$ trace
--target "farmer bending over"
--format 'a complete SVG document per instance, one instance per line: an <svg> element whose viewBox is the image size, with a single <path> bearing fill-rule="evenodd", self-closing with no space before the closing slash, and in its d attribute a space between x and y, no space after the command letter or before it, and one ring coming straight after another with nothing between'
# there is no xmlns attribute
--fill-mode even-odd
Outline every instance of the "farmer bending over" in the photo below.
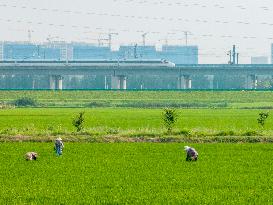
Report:
<svg viewBox="0 0 273 205"><path fill-rule="evenodd" d="M197 161L198 157L198 153L195 149L188 146L185 146L184 148L186 152L186 161Z"/></svg>

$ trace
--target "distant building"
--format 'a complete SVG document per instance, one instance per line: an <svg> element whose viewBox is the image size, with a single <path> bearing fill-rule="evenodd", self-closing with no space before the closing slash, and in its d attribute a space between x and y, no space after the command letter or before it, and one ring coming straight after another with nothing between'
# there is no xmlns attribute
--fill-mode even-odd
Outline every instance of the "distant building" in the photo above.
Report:
<svg viewBox="0 0 273 205"><path fill-rule="evenodd" d="M268 64L268 57L264 56L261 56L257 57L251 57L251 64Z"/></svg>
<svg viewBox="0 0 273 205"><path fill-rule="evenodd" d="M74 43L72 44L73 50L73 59L78 60L85 59L83 60L90 59L110 59L115 57L116 56L112 56L112 53L110 48L105 46L97 46L92 44L82 43Z"/></svg>
<svg viewBox="0 0 273 205"><path fill-rule="evenodd" d="M22 42L15 42L17 43L10 42L6 42L3 44L4 54L4 58L5 60L16 59L38 59L39 47L33 44L30 44Z"/></svg>
<svg viewBox="0 0 273 205"><path fill-rule="evenodd" d="M0 59L7 60L44 60L81 60L104 59L165 59L172 62L176 64L198 64L198 46L172 46L166 45L162 47L162 50L158 51L155 46L129 45L120 46L119 50L115 51L111 50L108 46L99 46L91 44L85 43L78 43L76 42L68 44L64 42L49 42L41 44L37 44L26 42L5 42L0 45Z"/></svg>
<svg viewBox="0 0 273 205"><path fill-rule="evenodd" d="M57 46L58 50L59 48L60 56L60 60L73 60L74 56L74 50L72 45L70 44L60 44L58 45Z"/></svg>
<svg viewBox="0 0 273 205"><path fill-rule="evenodd" d="M61 54L60 45L54 44L34 44L23 42L4 42L3 45L3 59L6 60L14 60L12 59L21 60L25 60L23 59L32 60L37 60L41 59L50 60L60 60L61 58Z"/></svg>
<svg viewBox="0 0 273 205"><path fill-rule="evenodd" d="M150 59L165 59L172 62L176 64L198 64L198 47L196 46L188 46L166 45L162 46L162 50L161 51L157 51L155 46L139 46L135 45L137 46L121 46L118 52L120 58L129 59L135 58Z"/></svg>
<svg viewBox="0 0 273 205"><path fill-rule="evenodd" d="M140 46L136 45L132 46L127 46L128 45L124 46L120 46L119 51L118 49L118 54L119 58L126 59L158 59L159 57L157 53L156 48L155 46Z"/></svg>
<svg viewBox="0 0 273 205"><path fill-rule="evenodd" d="M198 47L196 46L178 46L172 45L174 46L168 45L163 45L162 47L162 51L160 52L159 53L160 58L168 60L176 64L198 64Z"/></svg>

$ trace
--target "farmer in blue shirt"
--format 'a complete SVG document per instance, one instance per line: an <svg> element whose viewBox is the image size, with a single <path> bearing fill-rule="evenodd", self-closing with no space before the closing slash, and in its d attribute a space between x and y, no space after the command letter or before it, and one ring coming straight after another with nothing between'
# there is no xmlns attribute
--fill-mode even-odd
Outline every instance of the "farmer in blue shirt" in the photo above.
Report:
<svg viewBox="0 0 273 205"><path fill-rule="evenodd" d="M61 138L60 137L55 140L55 144L54 149L57 155L58 156L62 155L62 151L64 147L64 145Z"/></svg>

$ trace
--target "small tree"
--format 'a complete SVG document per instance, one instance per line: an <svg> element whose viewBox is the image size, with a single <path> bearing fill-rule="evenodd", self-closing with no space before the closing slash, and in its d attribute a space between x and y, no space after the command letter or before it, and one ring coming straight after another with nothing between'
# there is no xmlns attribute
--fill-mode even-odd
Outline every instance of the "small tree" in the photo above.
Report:
<svg viewBox="0 0 273 205"><path fill-rule="evenodd" d="M163 121L166 128L169 134L170 133L172 132L172 129L178 118L178 115L175 109L167 108L165 108L163 114Z"/></svg>
<svg viewBox="0 0 273 205"><path fill-rule="evenodd" d="M84 120L85 122L84 117L84 112L80 112L79 115L78 115L74 118L72 122L73 126L75 126L77 130L77 132L79 132L84 128L83 124L84 126Z"/></svg>
<svg viewBox="0 0 273 205"><path fill-rule="evenodd" d="M257 120L259 125L263 127L264 127L265 122L268 117L269 117L269 113L267 112L263 112L259 113L259 118Z"/></svg>

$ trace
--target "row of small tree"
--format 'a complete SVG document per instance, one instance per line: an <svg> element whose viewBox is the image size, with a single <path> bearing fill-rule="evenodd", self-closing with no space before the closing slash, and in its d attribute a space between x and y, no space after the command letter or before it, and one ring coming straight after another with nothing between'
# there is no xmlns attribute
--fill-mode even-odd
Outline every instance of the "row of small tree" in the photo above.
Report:
<svg viewBox="0 0 273 205"><path fill-rule="evenodd" d="M171 108L165 108L163 111L162 117L163 123L169 135L171 133L174 126L177 121L179 116L176 110ZM84 116L85 112L81 112L73 119L72 123L74 127L75 127L77 132L79 132L84 129L84 124L85 121ZM257 120L258 124L262 127L264 127L266 121L269 116L269 113L267 112L262 112L258 114L260 115L259 116Z"/></svg>
<svg viewBox="0 0 273 205"><path fill-rule="evenodd" d="M167 108L165 109L164 109L162 117L164 125L170 134L178 118L178 115L175 109ZM80 132L82 129L83 131L85 119L84 116L85 113L84 112L80 112L77 116L76 115L72 121L73 126L75 127L77 132Z"/></svg>

